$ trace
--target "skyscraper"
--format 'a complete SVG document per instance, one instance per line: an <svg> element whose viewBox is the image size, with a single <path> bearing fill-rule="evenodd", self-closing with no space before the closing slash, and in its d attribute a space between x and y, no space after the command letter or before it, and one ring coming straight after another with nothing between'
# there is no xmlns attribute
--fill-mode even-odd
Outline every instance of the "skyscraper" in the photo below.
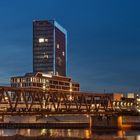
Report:
<svg viewBox="0 0 140 140"><path fill-rule="evenodd" d="M42 72L55 75L59 75L66 76L67 58L67 33L65 29L61 26L54 20L41 20L37 21L33 21L33 72Z"/></svg>

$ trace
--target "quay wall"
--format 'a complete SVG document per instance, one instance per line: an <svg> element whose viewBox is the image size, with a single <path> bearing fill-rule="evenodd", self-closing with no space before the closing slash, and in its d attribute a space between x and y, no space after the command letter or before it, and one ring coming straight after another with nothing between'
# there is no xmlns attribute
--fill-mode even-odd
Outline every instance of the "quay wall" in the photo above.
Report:
<svg viewBox="0 0 140 140"><path fill-rule="evenodd" d="M34 116L36 115L28 116L12 116L8 115L10 116L5 116L1 117L0 121L1 129L3 126L6 127L12 127L9 125L14 125L14 127L21 127L23 123L25 127L29 127L28 126L29 123L30 127L34 127L36 124L40 127L49 127L53 126L53 128L59 127L63 126L64 128L66 127L68 128L73 126L77 128L82 128L89 127L95 129L135 129L140 129L140 116L119 116L115 115L109 116L95 116L75 115L54 116ZM7 125L4 125L5 123Z"/></svg>
<svg viewBox="0 0 140 140"><path fill-rule="evenodd" d="M56 122L69 122L67 123L72 122L87 123L89 123L89 119L90 117L86 115L63 115L59 116L61 115L44 116L29 115L27 116L9 116L11 115L7 116L8 115L1 117L2 119L1 118L0 123L41 123Z"/></svg>
<svg viewBox="0 0 140 140"><path fill-rule="evenodd" d="M119 116L115 115L117 116L113 115L115 116L91 116L91 128L96 129L140 129L140 116Z"/></svg>

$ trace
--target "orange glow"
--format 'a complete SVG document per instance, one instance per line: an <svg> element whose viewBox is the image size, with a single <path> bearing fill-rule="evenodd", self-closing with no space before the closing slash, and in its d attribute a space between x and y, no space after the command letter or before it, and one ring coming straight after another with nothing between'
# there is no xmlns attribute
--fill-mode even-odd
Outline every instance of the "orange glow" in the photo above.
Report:
<svg viewBox="0 0 140 140"><path fill-rule="evenodd" d="M122 116L118 116L118 128L121 129L122 129Z"/></svg>
<svg viewBox="0 0 140 140"><path fill-rule="evenodd" d="M125 134L125 131L121 130L118 130L117 135L118 133L118 137L123 138L124 138Z"/></svg>
<svg viewBox="0 0 140 140"><path fill-rule="evenodd" d="M85 138L87 139L91 138L91 131L89 130L85 130Z"/></svg>
<svg viewBox="0 0 140 140"><path fill-rule="evenodd" d="M131 125L123 124L123 120L122 116L118 116L118 128L121 129L130 129L131 127Z"/></svg>

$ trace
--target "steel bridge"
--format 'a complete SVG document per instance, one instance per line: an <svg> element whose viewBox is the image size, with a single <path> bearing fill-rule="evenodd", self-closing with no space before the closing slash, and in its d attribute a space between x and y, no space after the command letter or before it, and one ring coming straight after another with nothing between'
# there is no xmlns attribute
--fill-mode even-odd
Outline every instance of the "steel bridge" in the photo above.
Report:
<svg viewBox="0 0 140 140"><path fill-rule="evenodd" d="M120 101L113 101L113 100L110 94L87 93L79 92L65 91L45 90L29 88L18 88L6 87L0 86L0 115L39 115L60 114L93 114L104 113L106 114L111 112L112 114L115 113L122 113L124 109L125 110L132 112L137 109L136 108L136 107L140 107L140 104L139 104L134 101L124 101L126 100Z"/></svg>

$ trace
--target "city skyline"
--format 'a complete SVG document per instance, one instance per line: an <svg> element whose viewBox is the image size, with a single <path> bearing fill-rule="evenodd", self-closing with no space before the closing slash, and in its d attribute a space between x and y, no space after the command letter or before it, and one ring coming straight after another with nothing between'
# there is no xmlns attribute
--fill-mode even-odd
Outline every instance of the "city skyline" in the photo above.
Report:
<svg viewBox="0 0 140 140"><path fill-rule="evenodd" d="M140 58L139 54L140 50L140 21L138 17L140 11L138 6L140 2L125 1L121 2L121 1L114 2L110 1L106 2L102 1L91 1L85 2L84 0L80 1L76 1L66 2L63 0L60 3L53 0L46 1L42 0L43 4L42 6L40 2L34 1L34 5L32 5L32 1L28 2L29 1L20 2L16 1L11 3L7 1L0 2L1 23L0 28L1 32L0 47L1 45L0 58L0 84L5 84L10 83L10 77L32 71L32 21L37 19L51 19L55 18L68 32L68 75L81 84L81 90L104 92L104 88L108 92L123 92L140 91L139 77L139 64ZM26 11L23 7L27 4ZM40 3L41 7L37 8Z"/></svg>

